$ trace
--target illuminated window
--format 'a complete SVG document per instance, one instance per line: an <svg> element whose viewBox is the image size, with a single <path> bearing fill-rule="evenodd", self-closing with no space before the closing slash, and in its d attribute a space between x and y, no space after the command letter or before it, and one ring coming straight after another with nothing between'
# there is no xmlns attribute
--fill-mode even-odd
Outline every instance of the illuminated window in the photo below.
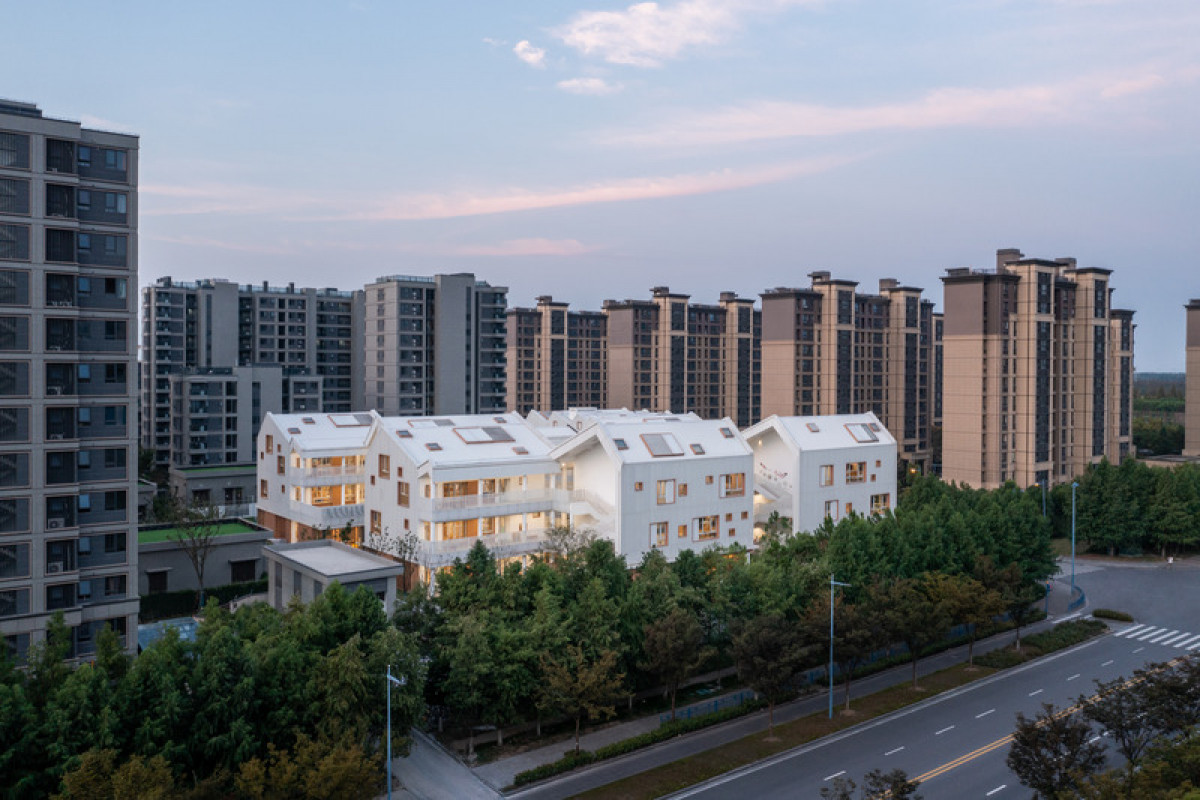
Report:
<svg viewBox="0 0 1200 800"><path fill-rule="evenodd" d="M666 504L671 504L675 502L675 479L657 480L657 502L659 505Z"/></svg>
<svg viewBox="0 0 1200 800"><path fill-rule="evenodd" d="M657 547L666 547L669 543L669 531L667 522L650 523L650 533L652 546Z"/></svg>
<svg viewBox="0 0 1200 800"><path fill-rule="evenodd" d="M410 485L408 482L400 481L397 484L397 502L400 507L408 507L410 503Z"/></svg>
<svg viewBox="0 0 1200 800"><path fill-rule="evenodd" d="M260 481L260 498L267 498L269 493L268 486L268 481L264 479Z"/></svg>
<svg viewBox="0 0 1200 800"><path fill-rule="evenodd" d="M678 538L686 538L688 531L688 525L683 524L679 525L678 524L677 533Z"/></svg>
<svg viewBox="0 0 1200 800"><path fill-rule="evenodd" d="M829 500L825 502L825 517L832 520L837 520L838 516L838 501L834 500Z"/></svg>
<svg viewBox="0 0 1200 800"><path fill-rule="evenodd" d="M634 486L634 490L639 492L643 490L643 483L639 481L640 482L635 482Z"/></svg>
<svg viewBox="0 0 1200 800"><path fill-rule="evenodd" d="M378 459L378 466L379 478L390 478L390 456L385 454L379 454Z"/></svg>
<svg viewBox="0 0 1200 800"><path fill-rule="evenodd" d="M847 484L862 483L866 481L866 462L848 462L845 466L845 479Z"/></svg>
<svg viewBox="0 0 1200 800"><path fill-rule="evenodd" d="M281 475L285 474L285 459L282 455L277 457L277 474Z"/></svg>
<svg viewBox="0 0 1200 800"><path fill-rule="evenodd" d="M871 515L882 515L890 509L890 494L884 493L871 496Z"/></svg>
<svg viewBox="0 0 1200 800"><path fill-rule="evenodd" d="M716 539L719 535L719 518L716 514L711 516L700 517L695 519L696 539L700 541Z"/></svg>
<svg viewBox="0 0 1200 800"><path fill-rule="evenodd" d="M820 480L819 485L823 487L830 486L833 484L833 465L820 465Z"/></svg>
<svg viewBox="0 0 1200 800"><path fill-rule="evenodd" d="M722 475L721 497L741 497L745 495L745 473L733 473Z"/></svg>
<svg viewBox="0 0 1200 800"><path fill-rule="evenodd" d="M373 509L370 513L370 532L373 534L377 534L381 533L382 527L381 516L381 512Z"/></svg>

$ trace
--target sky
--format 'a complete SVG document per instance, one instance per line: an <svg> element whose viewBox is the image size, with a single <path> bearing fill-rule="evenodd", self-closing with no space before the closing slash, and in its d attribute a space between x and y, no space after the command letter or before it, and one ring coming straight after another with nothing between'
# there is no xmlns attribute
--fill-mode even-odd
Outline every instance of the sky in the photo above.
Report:
<svg viewBox="0 0 1200 800"><path fill-rule="evenodd" d="M164 276L357 288L381 275L469 271L509 290L509 306L530 306L543 293L590 310L606 299L644 298L659 285L711 304L722 290L753 297L771 287L809 285L808 273L821 268L873 292L883 276L921 287L940 308L946 268L993 266L999 248L1113 269L1114 306L1136 309L1138 371L1183 371L1185 301L1200 294L1200 4L1194 0L674 0L641 3L562 0L413 2L409 0L166 3L0 0L6 31L0 54L0 96L37 103L47 115L140 135L140 283Z"/></svg>

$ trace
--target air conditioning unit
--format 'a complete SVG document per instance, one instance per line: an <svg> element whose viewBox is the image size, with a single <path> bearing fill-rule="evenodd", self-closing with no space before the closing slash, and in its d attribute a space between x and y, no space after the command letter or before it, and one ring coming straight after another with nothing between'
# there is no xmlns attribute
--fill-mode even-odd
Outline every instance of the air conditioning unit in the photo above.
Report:
<svg viewBox="0 0 1200 800"><path fill-rule="evenodd" d="M46 525L46 529L59 529L65 527L65 518L48 518Z"/></svg>
<svg viewBox="0 0 1200 800"><path fill-rule="evenodd" d="M63 562L48 562L46 568L46 575L62 573L64 570L64 566Z"/></svg>

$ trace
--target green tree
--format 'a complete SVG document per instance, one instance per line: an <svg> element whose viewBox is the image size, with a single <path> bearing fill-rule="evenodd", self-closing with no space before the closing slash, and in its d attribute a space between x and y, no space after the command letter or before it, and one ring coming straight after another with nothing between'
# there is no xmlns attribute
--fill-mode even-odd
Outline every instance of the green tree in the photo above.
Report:
<svg viewBox="0 0 1200 800"><path fill-rule="evenodd" d="M999 592L985 587L978 580L966 575L949 575L942 573L927 573L925 580L925 592L944 608L952 621L967 625L968 638L968 665L973 667L973 652L978 625L987 624L1003 612L1003 601Z"/></svg>
<svg viewBox="0 0 1200 800"><path fill-rule="evenodd" d="M614 699L621 691L624 675L616 670L620 655L615 650L601 651L591 657L578 645L570 644L561 660L542 659L542 701L545 707L567 715L575 720L575 748L578 753L581 722L587 718L610 718L615 715Z"/></svg>
<svg viewBox="0 0 1200 800"><path fill-rule="evenodd" d="M1058 710L1052 704L1043 704L1042 709L1034 718L1028 718L1018 711L1016 728L1006 762L1023 784L1035 792L1035 797L1053 800L1066 792L1076 797L1084 780L1101 769L1104 763L1104 747L1093 741L1093 730L1086 720L1077 715Z"/></svg>
<svg viewBox="0 0 1200 800"><path fill-rule="evenodd" d="M712 654L712 650L704 646L704 635L699 623L693 614L681 608L674 608L664 617L647 625L644 634L644 649L647 659L638 665L661 680L670 696L671 706L671 719L675 720L677 691L681 683L701 666Z"/></svg>
<svg viewBox="0 0 1200 800"><path fill-rule="evenodd" d="M215 505L197 505L180 511L175 521L174 540L178 542L194 571L198 584L198 608L203 608L205 603L205 574L208 560L219 536L221 523L219 511Z"/></svg>
<svg viewBox="0 0 1200 800"><path fill-rule="evenodd" d="M874 650L889 643L882 640L885 631L876 621L878 616L867 604L848 603L844 596L834 598L834 659L843 683L845 709L850 710L851 686L854 670L869 657ZM828 654L830 646L830 609L828 596L823 593L807 610L803 623L807 639L819 647L819 652Z"/></svg>
<svg viewBox="0 0 1200 800"><path fill-rule="evenodd" d="M1133 776L1144 754L1158 734L1154 724L1154 718L1146 712L1148 707L1146 686L1147 676L1139 681L1132 682L1121 677L1107 682L1096 680L1096 692L1094 697L1081 696L1075 701L1084 717L1095 723L1112 738L1117 750L1126 760L1126 786L1132 789Z"/></svg>
<svg viewBox="0 0 1200 800"><path fill-rule="evenodd" d="M380 756L370 754L357 743L316 740L300 735L294 748L284 750L269 744L266 758L253 758L240 765L233 783L239 794L252 800L290 800L295 797L316 800L354 800L378 795L382 784L383 767Z"/></svg>
<svg viewBox="0 0 1200 800"><path fill-rule="evenodd" d="M752 619L740 625L733 635L733 651L740 679L765 698L768 705L768 730L773 730L773 716L775 705L795 691L795 678L815 654L815 647L804 635L800 626L787 620L779 613L769 613Z"/></svg>
<svg viewBox="0 0 1200 800"><path fill-rule="evenodd" d="M921 583L915 579L899 579L888 585L873 587L871 594L873 607L878 609L878 616L885 630L895 639L907 645L912 661L912 687L917 689L918 663L923 649L944 636L950 624L950 620L945 608L922 591Z"/></svg>

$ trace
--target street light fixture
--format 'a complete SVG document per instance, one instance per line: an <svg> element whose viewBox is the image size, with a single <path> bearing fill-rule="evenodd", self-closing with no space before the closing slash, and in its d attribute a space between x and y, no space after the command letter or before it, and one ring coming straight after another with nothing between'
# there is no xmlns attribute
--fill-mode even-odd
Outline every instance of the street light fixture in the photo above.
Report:
<svg viewBox="0 0 1200 800"><path fill-rule="evenodd" d="M831 720L833 713L834 683L833 673L834 667L834 597L835 587L839 586L844 587L848 587L852 584L835 581L834 574L831 573L830 580L830 657L828 673L829 677L829 710L828 715Z"/></svg>
<svg viewBox="0 0 1200 800"><path fill-rule="evenodd" d="M401 687L406 685L406 678L392 676L389 663L386 674L387 683L387 740L386 747L387 769L387 800L392 800L392 755L391 750L392 742L391 719L391 693L393 684Z"/></svg>

